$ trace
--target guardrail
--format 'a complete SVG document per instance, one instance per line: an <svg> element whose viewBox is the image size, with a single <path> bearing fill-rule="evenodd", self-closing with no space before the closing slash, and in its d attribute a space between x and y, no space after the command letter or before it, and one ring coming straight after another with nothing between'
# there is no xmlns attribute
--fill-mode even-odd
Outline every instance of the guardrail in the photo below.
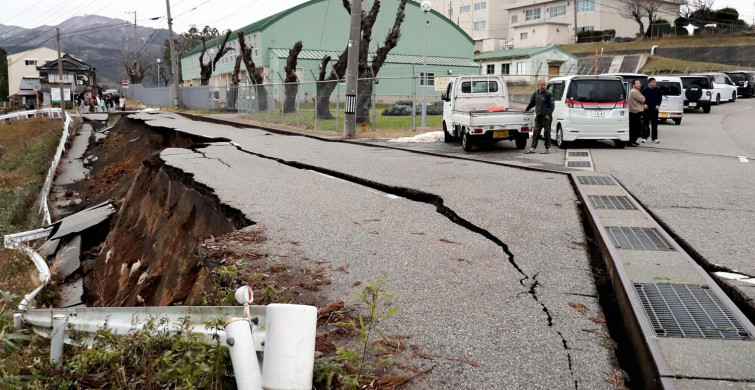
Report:
<svg viewBox="0 0 755 390"><path fill-rule="evenodd" d="M22 311L26 310L28 306L45 285L50 281L50 270L44 259L35 251L29 246L24 243L26 242L49 236L52 228L48 227L46 228L38 229L31 231L13 234L4 236L4 246L9 249L14 249L24 252L31 259L38 271L41 285L25 296L19 304L18 309Z"/></svg>
<svg viewBox="0 0 755 390"><path fill-rule="evenodd" d="M65 116L66 119L64 124L63 131L56 153L47 174L40 196L40 208L39 212L43 214L43 224L47 225L51 224L51 217L47 200L49 195L57 166L65 149L65 143L70 133L70 127L72 120L68 113L66 111Z"/></svg>
<svg viewBox="0 0 755 390"><path fill-rule="evenodd" d="M5 120L18 119L16 120L27 119L32 115L36 118L39 115L51 117L61 117L61 108L47 108L45 109L30 110L18 111L2 115L0 115L0 120Z"/></svg>

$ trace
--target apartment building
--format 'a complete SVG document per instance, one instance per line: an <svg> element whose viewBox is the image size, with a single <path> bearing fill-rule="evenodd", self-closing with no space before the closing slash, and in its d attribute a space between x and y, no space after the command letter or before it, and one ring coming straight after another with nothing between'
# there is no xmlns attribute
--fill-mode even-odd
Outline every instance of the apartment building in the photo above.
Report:
<svg viewBox="0 0 755 390"><path fill-rule="evenodd" d="M587 31L594 31L614 29L617 37L635 37L639 31L639 26L634 20L621 15L626 6L621 0L554 0L530 0L506 4L503 8L508 12L509 24L509 36L513 42L513 46L517 48L575 43L575 31L574 27L576 10L576 32ZM659 13L660 17L669 20L675 19L678 15L681 3L677 1L663 2ZM644 20L646 27L649 21Z"/></svg>
<svg viewBox="0 0 755 390"><path fill-rule="evenodd" d="M507 12L504 8L506 1L502 0L430 0L433 9L449 19L475 40L475 51L480 52L492 51L505 49L509 35L509 28Z"/></svg>

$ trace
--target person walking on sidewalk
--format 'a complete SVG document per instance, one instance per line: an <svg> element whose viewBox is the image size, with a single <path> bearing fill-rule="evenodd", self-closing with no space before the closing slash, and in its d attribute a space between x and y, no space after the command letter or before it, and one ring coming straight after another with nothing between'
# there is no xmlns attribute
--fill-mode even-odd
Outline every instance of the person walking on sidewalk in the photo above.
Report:
<svg viewBox="0 0 755 390"><path fill-rule="evenodd" d="M545 131L544 137L545 139L545 150L540 154L548 154L551 142L550 131L551 133L552 114L554 110L554 100L551 92L545 89L546 83L544 79L540 79L537 85L537 89L532 96L530 102L523 112L527 112L534 107L536 111L531 147L525 154L533 154L536 150L540 134L544 128Z"/></svg>
<svg viewBox="0 0 755 390"><path fill-rule="evenodd" d="M642 116L644 108L645 98L640 91L641 87L641 84L639 80L635 79L632 83L632 87L629 93L628 102L629 100L629 130L630 136L628 147L636 147L640 145L637 142L643 129L643 125Z"/></svg>
<svg viewBox="0 0 755 390"><path fill-rule="evenodd" d="M652 143L659 143L658 136L658 120L659 110L662 100L660 88L656 87L656 82L654 78L648 78L648 86L642 90L642 94L645 98L643 118L644 125L642 141L643 143L647 142L648 136L652 136Z"/></svg>

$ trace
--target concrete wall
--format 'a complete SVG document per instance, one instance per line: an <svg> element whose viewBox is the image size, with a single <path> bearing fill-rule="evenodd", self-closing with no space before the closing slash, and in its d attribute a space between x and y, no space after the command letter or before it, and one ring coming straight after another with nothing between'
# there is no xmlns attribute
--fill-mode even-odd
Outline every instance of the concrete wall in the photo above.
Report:
<svg viewBox="0 0 755 390"><path fill-rule="evenodd" d="M721 63L734 67L738 66L755 66L755 46L712 46L710 47L676 47L668 48L660 47L656 49L656 54L663 57L682 59L693 61L697 61Z"/></svg>

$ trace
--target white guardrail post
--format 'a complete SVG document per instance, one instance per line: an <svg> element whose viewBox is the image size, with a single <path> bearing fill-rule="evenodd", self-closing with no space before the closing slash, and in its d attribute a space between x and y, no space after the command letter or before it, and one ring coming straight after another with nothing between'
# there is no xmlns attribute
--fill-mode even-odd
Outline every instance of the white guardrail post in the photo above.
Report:
<svg viewBox="0 0 755 390"><path fill-rule="evenodd" d="M65 339L66 337L66 315L58 314L52 316L52 329L51 336L50 361L53 365L57 365L61 362L63 353Z"/></svg>
<svg viewBox="0 0 755 390"><path fill-rule="evenodd" d="M269 304L266 312L267 328L263 368L262 387L266 390L309 390L312 386L317 314L317 309L311 306L288 304Z"/></svg>

